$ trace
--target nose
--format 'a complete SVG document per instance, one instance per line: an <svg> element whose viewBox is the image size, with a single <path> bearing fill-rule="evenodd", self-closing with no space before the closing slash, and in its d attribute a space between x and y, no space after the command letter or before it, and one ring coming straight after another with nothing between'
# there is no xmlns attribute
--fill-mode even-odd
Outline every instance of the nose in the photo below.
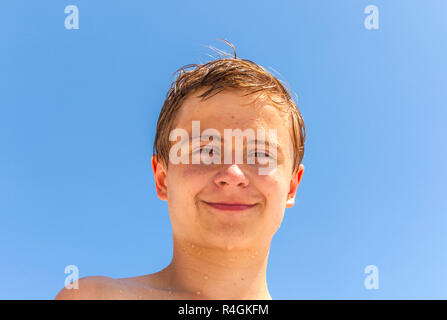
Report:
<svg viewBox="0 0 447 320"><path fill-rule="evenodd" d="M237 164L230 164L232 165L227 165L221 170L217 173L214 179L215 184L219 187L231 186L243 188L247 187L249 183L249 179L247 177L241 169Z"/></svg>

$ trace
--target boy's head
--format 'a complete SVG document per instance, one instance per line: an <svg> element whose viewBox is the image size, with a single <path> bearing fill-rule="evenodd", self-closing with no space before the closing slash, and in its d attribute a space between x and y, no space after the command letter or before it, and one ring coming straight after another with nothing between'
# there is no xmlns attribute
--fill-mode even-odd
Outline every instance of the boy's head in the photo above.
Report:
<svg viewBox="0 0 447 320"><path fill-rule="evenodd" d="M234 51L234 58L223 58L199 65L189 65L179 69L180 73L169 91L158 120L152 162L158 197L167 201L174 235L198 246L228 248L232 247L249 248L267 244L281 224L286 207L293 207L296 190L300 182L304 168L301 163L304 151L305 131L301 115L289 92L280 81L263 68L248 60L238 59ZM232 155L229 162L197 163L192 162L171 162L173 145L176 141L174 131L181 130L187 134L186 155L190 161L194 154L204 152L220 159L223 154L218 147L214 148L216 140L203 139L194 144L193 128L199 122L199 134L205 131L219 133L223 139L225 130L251 130L256 134L257 130L264 130L267 143L264 149L250 149L247 139L243 140L244 163L237 162ZM274 158L275 168L259 175L259 168L264 166L257 157L262 153L266 159ZM239 210L230 210L218 203L251 205L248 207L241 206ZM276 134L276 151L273 146L268 130L274 130ZM256 159L254 164L244 160L251 156ZM230 139L230 154L236 144ZM213 148L206 148L212 142ZM228 147L226 140L224 148ZM190 71L184 70L193 67Z"/></svg>

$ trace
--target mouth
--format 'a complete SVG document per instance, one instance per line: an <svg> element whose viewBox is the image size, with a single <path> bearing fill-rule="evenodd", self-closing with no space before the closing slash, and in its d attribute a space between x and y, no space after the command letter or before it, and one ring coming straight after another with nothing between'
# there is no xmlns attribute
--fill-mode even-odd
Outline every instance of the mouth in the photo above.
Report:
<svg viewBox="0 0 447 320"><path fill-rule="evenodd" d="M212 207L219 210L228 211L242 211L247 210L257 205L255 204L232 203L216 203L203 201L203 202Z"/></svg>

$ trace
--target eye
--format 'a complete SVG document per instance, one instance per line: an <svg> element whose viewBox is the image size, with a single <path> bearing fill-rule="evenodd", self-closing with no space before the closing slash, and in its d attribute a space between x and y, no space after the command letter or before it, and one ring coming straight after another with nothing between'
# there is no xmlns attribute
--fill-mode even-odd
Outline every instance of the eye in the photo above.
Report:
<svg viewBox="0 0 447 320"><path fill-rule="evenodd" d="M214 150L215 148L210 147L206 146L205 147L199 148L194 151L194 153L200 153L204 152L206 154L213 155L215 150Z"/></svg>
<svg viewBox="0 0 447 320"><path fill-rule="evenodd" d="M265 157L269 157L269 154L264 152L255 152L255 154L254 152L255 156L260 157L258 156Z"/></svg>
<svg viewBox="0 0 447 320"><path fill-rule="evenodd" d="M214 150L213 148L205 147L200 149L204 151L201 152L205 151L204 152L210 155L212 155L214 151Z"/></svg>

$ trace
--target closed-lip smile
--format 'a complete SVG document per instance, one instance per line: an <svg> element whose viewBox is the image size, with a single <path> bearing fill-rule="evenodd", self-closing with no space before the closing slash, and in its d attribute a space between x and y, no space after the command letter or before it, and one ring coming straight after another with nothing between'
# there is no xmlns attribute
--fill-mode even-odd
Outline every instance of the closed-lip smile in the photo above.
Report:
<svg viewBox="0 0 447 320"><path fill-rule="evenodd" d="M202 201L204 202L210 206L217 209L221 210L232 211L240 211L245 210L251 208L256 205L256 203L254 204L234 203L217 203Z"/></svg>

